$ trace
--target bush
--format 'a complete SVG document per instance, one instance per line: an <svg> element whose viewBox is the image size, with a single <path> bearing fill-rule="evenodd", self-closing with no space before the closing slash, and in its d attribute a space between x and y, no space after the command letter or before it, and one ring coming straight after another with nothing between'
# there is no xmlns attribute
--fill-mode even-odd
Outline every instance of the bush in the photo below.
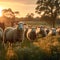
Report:
<svg viewBox="0 0 60 60"><path fill-rule="evenodd" d="M15 50L16 53L18 57L18 60L46 60L44 59L46 55L44 53L42 50L39 50L41 49L35 46L30 46L32 47L25 47L21 48L21 47Z"/></svg>
<svg viewBox="0 0 60 60"><path fill-rule="evenodd" d="M6 60L5 57L5 52L6 52L2 43L1 41L0 43L0 60Z"/></svg>

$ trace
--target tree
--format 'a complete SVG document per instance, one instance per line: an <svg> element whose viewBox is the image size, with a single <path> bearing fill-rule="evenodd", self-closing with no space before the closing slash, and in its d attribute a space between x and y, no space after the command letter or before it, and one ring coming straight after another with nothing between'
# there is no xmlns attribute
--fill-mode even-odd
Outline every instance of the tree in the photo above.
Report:
<svg viewBox="0 0 60 60"><path fill-rule="evenodd" d="M9 9L3 9L2 12L3 17L7 18L11 23L11 26L14 26L15 20L16 15L20 13L17 11L13 12L11 8L7 8Z"/></svg>
<svg viewBox="0 0 60 60"><path fill-rule="evenodd" d="M60 14L60 0L38 0L36 4L37 4L36 11L36 13L41 14L41 12L44 12L43 16L44 15L45 16L49 16L51 19L52 23L52 27L55 27L55 22L57 18Z"/></svg>
<svg viewBox="0 0 60 60"><path fill-rule="evenodd" d="M29 13L26 15L26 19L29 20L33 20L34 18L34 14L33 13Z"/></svg>

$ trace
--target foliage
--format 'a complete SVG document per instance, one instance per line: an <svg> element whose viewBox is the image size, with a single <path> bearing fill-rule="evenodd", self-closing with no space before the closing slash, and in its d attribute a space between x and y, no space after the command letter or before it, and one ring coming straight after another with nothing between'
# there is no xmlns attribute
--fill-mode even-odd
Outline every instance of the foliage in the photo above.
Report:
<svg viewBox="0 0 60 60"><path fill-rule="evenodd" d="M34 14L32 13L28 13L25 18L27 20L34 20Z"/></svg>
<svg viewBox="0 0 60 60"><path fill-rule="evenodd" d="M43 52L37 47L30 46L32 47L26 47L20 48L16 51L18 58L18 60L43 60L45 56Z"/></svg>
<svg viewBox="0 0 60 60"><path fill-rule="evenodd" d="M8 21L8 19L11 24L11 26L13 26L15 22L15 18L17 14L19 14L18 10L17 12L16 10L15 12L10 8L6 9L3 9L2 12L2 18L6 19L6 20L4 23L6 22L7 23L6 21Z"/></svg>
<svg viewBox="0 0 60 60"><path fill-rule="evenodd" d="M55 27L55 23L56 19L60 14L60 1L58 0L38 0L36 4L37 4L36 11L38 14L42 14L40 13L44 12L43 16L47 16L51 17L53 27Z"/></svg>
<svg viewBox="0 0 60 60"><path fill-rule="evenodd" d="M1 41L0 44L0 59L3 60L7 60L5 58L5 54L6 52L2 43Z"/></svg>

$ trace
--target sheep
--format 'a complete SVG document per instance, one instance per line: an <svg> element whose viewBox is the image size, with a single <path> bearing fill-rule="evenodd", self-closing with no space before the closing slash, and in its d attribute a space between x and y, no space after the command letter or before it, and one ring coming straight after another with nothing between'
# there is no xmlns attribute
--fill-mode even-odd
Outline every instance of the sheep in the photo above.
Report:
<svg viewBox="0 0 60 60"><path fill-rule="evenodd" d="M4 31L4 43L7 43L7 41L11 43L17 42L19 42L17 41L22 42L23 39L24 41L24 25L21 21L16 28L10 27L11 28L6 28Z"/></svg>
<svg viewBox="0 0 60 60"><path fill-rule="evenodd" d="M46 29L42 26L38 27L38 29L37 27L36 32L38 36L41 35L41 37L46 37L47 33L45 30Z"/></svg>
<svg viewBox="0 0 60 60"><path fill-rule="evenodd" d="M47 34L48 35L50 31L50 29L48 28L46 28L44 29Z"/></svg>
<svg viewBox="0 0 60 60"><path fill-rule="evenodd" d="M60 35L60 28L59 26L56 30L57 34Z"/></svg>
<svg viewBox="0 0 60 60"><path fill-rule="evenodd" d="M10 38L12 36L12 32L10 37L9 37L10 33L10 31L11 31L15 28L11 27L7 27L6 29L5 27L4 34L4 43L5 43L10 40L11 38ZM11 43L13 41L12 39ZM8 36L8 34L9 34L9 35ZM8 39L9 39L9 40L8 40Z"/></svg>
<svg viewBox="0 0 60 60"><path fill-rule="evenodd" d="M52 36L56 36L57 35L56 28L51 28L50 32L49 32L48 36L51 35Z"/></svg>
<svg viewBox="0 0 60 60"><path fill-rule="evenodd" d="M35 41L37 37L36 32L36 28L32 27L33 28L29 28L27 34L27 39L33 42L34 41Z"/></svg>
<svg viewBox="0 0 60 60"><path fill-rule="evenodd" d="M28 39L27 38L27 33L29 28L28 27L27 25L24 30L24 38Z"/></svg>
<svg viewBox="0 0 60 60"><path fill-rule="evenodd" d="M0 42L3 42L3 30L0 26Z"/></svg>

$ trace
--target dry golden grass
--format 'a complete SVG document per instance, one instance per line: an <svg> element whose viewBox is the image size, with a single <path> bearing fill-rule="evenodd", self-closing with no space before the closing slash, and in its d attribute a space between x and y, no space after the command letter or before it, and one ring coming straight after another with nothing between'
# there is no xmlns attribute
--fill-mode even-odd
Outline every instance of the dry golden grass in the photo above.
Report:
<svg viewBox="0 0 60 60"><path fill-rule="evenodd" d="M55 50L56 48L59 53L60 51L60 36L55 36L51 37L53 36L47 36L49 37L41 38L37 41L39 42L36 42L32 43L39 47L45 52L49 54L51 54L51 53L54 47Z"/></svg>
<svg viewBox="0 0 60 60"><path fill-rule="evenodd" d="M17 56L12 47L8 47L6 54L6 60L12 60L10 59L14 60L18 60L17 57Z"/></svg>
<svg viewBox="0 0 60 60"><path fill-rule="evenodd" d="M24 60L25 59L25 60L29 60L30 59L30 60L46 60L46 59L48 60L49 59L51 58L53 60L54 59L55 60L55 58L58 58L58 59L56 59L56 60L60 59L60 55L57 54L57 51L60 54L60 36L47 36L48 37L40 38L38 39L38 41L35 41L35 42L30 42L26 40L23 43L21 43L21 46L20 43L16 43L16 44L14 44L12 47L10 46L9 47L6 45L7 48L5 50L3 50L3 47L2 48L3 51L5 51L5 52L3 52L4 54L2 54L2 58L5 58L0 60ZM20 45L20 46L16 46L17 44ZM53 56L53 54L55 55ZM27 57L28 54L28 57ZM45 58L47 58L45 59ZM48 56L48 57L47 57ZM26 59L25 58L26 58ZM34 58L34 59L33 59Z"/></svg>

